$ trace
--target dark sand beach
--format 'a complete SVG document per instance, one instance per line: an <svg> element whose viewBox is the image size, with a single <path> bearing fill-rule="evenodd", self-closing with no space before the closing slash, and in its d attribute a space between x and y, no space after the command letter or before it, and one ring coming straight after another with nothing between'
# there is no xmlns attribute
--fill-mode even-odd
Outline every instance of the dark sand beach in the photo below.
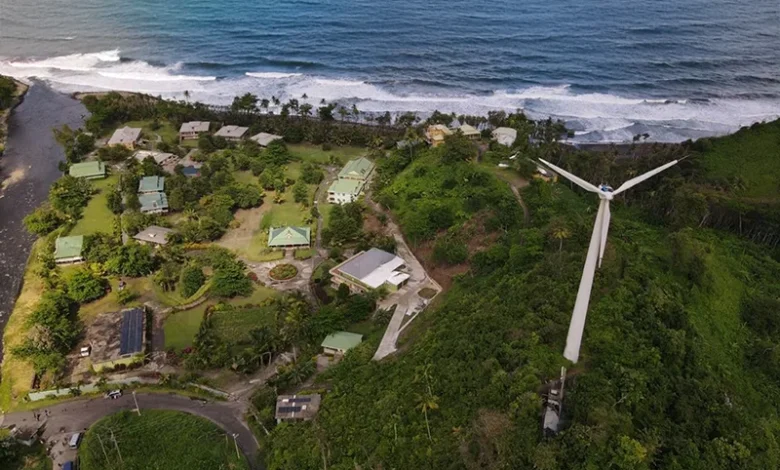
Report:
<svg viewBox="0 0 780 470"><path fill-rule="evenodd" d="M56 92L41 83L35 83L29 90L22 103L12 112L8 125L8 135L5 152L0 159L0 330L4 328L20 288L26 261L35 237L26 232L21 220L46 199L49 187L61 175L57 163L64 158L63 150L54 139L52 128L67 124L73 127L80 127L87 112L81 103L66 95ZM0 334L0 359L2 359L2 338Z"/></svg>

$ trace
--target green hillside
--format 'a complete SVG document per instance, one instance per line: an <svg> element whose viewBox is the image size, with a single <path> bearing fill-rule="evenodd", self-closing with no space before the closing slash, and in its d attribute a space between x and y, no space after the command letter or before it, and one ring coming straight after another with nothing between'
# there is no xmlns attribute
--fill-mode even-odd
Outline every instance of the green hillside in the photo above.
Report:
<svg viewBox="0 0 780 470"><path fill-rule="evenodd" d="M695 197L703 179L698 164L689 164L642 188L642 194L615 204L606 258L596 277L580 363L571 370L565 412L567 428L555 437L543 438L541 431L543 381L555 378L564 362L561 354L595 212L595 197L573 192L566 185L535 182L521 192L532 216L526 225L520 210L509 210L505 193L491 173L465 174L476 169L468 163L442 164L440 150L428 151L384 184L377 197L390 206L408 237L416 243L454 239L466 243L469 226L478 220L489 246L469 246L468 273L460 276L436 306L411 327L398 355L379 363L370 360L377 343L367 342L319 379L330 388L316 422L275 427L268 441L268 469L333 469L759 469L780 467L780 347L780 266L776 252L729 232L699 227L699 217L684 217L669 209L677 200ZM698 155L707 171L728 178L731 149L744 147L756 172L743 172L756 196L772 194L766 182L780 174L771 158L771 141L780 135L775 124L716 141ZM491 204L459 204L456 199L474 194L470 181L479 181L480 200ZM397 154L379 168L403 167Z"/></svg>

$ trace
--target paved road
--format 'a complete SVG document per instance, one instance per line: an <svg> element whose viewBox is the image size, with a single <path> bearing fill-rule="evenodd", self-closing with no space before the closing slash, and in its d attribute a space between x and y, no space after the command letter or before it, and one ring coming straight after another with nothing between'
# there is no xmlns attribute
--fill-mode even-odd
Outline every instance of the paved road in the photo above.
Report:
<svg viewBox="0 0 780 470"><path fill-rule="evenodd" d="M56 466L57 461L64 461L73 457L65 448L64 443L73 432L85 430L100 418L122 410L133 410L135 407L132 394L128 393L115 401L102 398L80 399L48 407L48 418L42 409L36 410L41 416L41 421L36 420L32 411L10 413L0 418L0 425L6 427L15 426L25 428L35 428L46 418L46 423L43 438L60 446L62 450L55 448L52 452ZM235 435L239 447L254 468L260 468L257 462L259 453L258 444L254 436L244 423L243 417L246 411L245 404L238 402L203 402L172 394L137 394L138 405L142 413L144 409L163 409L181 411L204 417L215 423L229 434Z"/></svg>

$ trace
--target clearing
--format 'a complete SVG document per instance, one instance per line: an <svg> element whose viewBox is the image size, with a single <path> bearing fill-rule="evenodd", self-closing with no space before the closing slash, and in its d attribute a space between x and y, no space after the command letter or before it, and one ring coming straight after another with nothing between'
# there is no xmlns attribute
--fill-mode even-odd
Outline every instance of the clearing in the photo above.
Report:
<svg viewBox="0 0 780 470"><path fill-rule="evenodd" d="M98 232L111 233L112 229L112 222L115 216L108 208L106 195L109 187L118 183L119 178L116 174L104 179L90 181L97 192L88 203L83 212L82 216L71 231L69 235L90 235Z"/></svg>

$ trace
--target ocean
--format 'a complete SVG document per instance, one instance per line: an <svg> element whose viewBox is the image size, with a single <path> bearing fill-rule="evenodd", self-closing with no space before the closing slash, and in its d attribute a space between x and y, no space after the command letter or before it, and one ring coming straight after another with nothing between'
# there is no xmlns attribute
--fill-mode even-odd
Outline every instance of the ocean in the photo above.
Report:
<svg viewBox="0 0 780 470"><path fill-rule="evenodd" d="M183 99L197 100L214 104L228 104L236 94L251 92L265 98L302 99L317 106L322 99L353 105L366 112L441 111L472 114L521 109L531 117L564 119L578 142L624 142L647 132L651 141L670 142L731 132L746 124L780 117L780 3L776 0L562 0L554 2L540 0L475 2L471 1L267 0L131 0L11 0L0 3L0 73L25 79L38 78L60 91L130 90Z"/></svg>

